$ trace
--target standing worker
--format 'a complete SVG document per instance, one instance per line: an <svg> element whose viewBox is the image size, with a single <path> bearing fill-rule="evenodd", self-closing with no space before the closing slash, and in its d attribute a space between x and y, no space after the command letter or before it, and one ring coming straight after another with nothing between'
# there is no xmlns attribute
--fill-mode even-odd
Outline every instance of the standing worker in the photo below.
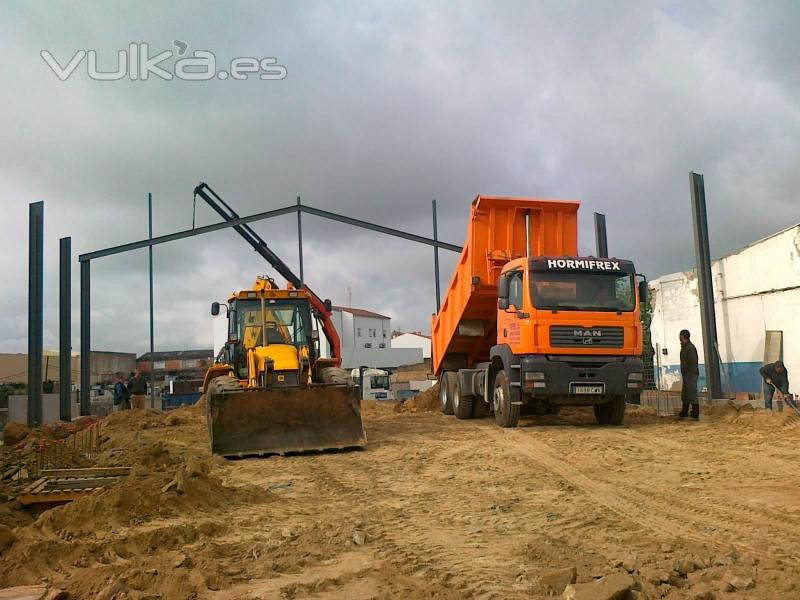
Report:
<svg viewBox="0 0 800 600"><path fill-rule="evenodd" d="M779 392L779 400L789 396L789 389L788 372L781 360L776 362L764 365L759 371L766 385L765 394L765 408L772 411L772 400L776 390Z"/></svg>
<svg viewBox="0 0 800 600"><path fill-rule="evenodd" d="M134 376L130 380L128 386L131 396L132 409L144 409L146 400L147 388L147 383L140 370L137 370Z"/></svg>
<svg viewBox="0 0 800 600"><path fill-rule="evenodd" d="M116 372L115 377L116 381L113 390L113 402L114 406L118 407L117 410L127 410L131 408L130 401L130 393L124 381L124 376L122 372Z"/></svg>
<svg viewBox="0 0 800 600"><path fill-rule="evenodd" d="M681 346L680 357L680 362L682 378L682 395L681 393L682 406L680 417L682 419L689 417L689 409L691 404L691 418L695 420L699 420L699 406L697 393L697 389L699 373L698 354L696 348L690 340L690 332L684 329L679 334L679 338Z"/></svg>

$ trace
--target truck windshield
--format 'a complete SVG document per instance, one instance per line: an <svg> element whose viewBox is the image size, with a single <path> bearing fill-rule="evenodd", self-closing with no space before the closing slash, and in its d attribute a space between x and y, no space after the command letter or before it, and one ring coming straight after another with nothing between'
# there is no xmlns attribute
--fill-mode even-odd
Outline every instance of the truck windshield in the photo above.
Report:
<svg viewBox="0 0 800 600"><path fill-rule="evenodd" d="M370 382L370 387L373 389L390 389L390 381L388 375L372 375Z"/></svg>
<svg viewBox="0 0 800 600"><path fill-rule="evenodd" d="M539 309L586 311L629 312L634 310L635 304L633 277L630 273L590 273L547 271L547 272L531 272L531 293L534 306Z"/></svg>
<svg viewBox="0 0 800 600"><path fill-rule="evenodd" d="M298 303L276 303L266 302L264 316L262 321L261 300L238 300L236 304L236 314L239 339L243 341L245 347L250 348L264 345L262 328L266 327L266 344L284 344L303 345L307 344L302 312Z"/></svg>

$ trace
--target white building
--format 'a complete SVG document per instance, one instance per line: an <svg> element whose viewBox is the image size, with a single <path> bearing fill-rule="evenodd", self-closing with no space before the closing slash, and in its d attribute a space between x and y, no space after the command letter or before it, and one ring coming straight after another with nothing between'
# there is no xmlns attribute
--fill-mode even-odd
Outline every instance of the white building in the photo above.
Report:
<svg viewBox="0 0 800 600"><path fill-rule="evenodd" d="M424 360L425 359L431 359L431 337L418 332L410 332L396 335L391 341L392 348L418 348L422 350Z"/></svg>
<svg viewBox="0 0 800 600"><path fill-rule="evenodd" d="M391 322L390 317L362 309L334 306L332 315L333 323L340 337L343 368L350 369L364 366L385 369L392 369L400 366L415 364L423 362L423 352L418 348L393 348L391 340ZM224 311L213 319L214 355L221 350L227 339L227 318ZM322 357L330 357L330 351L325 340L324 335L320 329Z"/></svg>
<svg viewBox="0 0 800 600"><path fill-rule="evenodd" d="M405 365L420 363L423 359L422 352L419 348L394 348L391 339L391 322L390 317L363 309L333 306L333 323L341 339L342 367L350 369L362 366L390 369Z"/></svg>
<svg viewBox="0 0 800 600"><path fill-rule="evenodd" d="M800 243L800 223L746 247L713 263L712 268L719 353L722 364L722 388L724 392L760 392L763 388L758 370L765 363L780 359L786 364L790 381L800 381ZM702 364L704 355L696 274L693 270L659 277L650 283L654 309L650 332L655 351L656 377L660 389L675 389L680 387L679 331L686 328L690 331ZM700 387L704 387L704 364L700 365Z"/></svg>

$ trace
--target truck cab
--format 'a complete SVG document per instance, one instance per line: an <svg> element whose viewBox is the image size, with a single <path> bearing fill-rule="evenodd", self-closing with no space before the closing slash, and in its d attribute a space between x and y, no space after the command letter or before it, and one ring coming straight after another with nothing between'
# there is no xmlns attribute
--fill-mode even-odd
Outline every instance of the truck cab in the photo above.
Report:
<svg viewBox="0 0 800 600"><path fill-rule="evenodd" d="M641 360L642 328L639 309L646 300L646 282L638 281L633 262L620 259L600 259L592 257L528 257L508 262L498 280L497 343L491 350L490 356L495 372L502 367L514 397L511 401L520 403L521 411L537 414L558 412L560 405L593 405L599 422L621 422L625 403L638 403L643 383L643 365Z"/></svg>

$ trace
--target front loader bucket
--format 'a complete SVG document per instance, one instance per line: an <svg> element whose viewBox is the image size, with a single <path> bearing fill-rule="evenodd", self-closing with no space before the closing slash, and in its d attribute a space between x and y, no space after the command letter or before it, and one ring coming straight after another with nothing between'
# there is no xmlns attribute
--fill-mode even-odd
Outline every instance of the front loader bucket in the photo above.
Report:
<svg viewBox="0 0 800 600"><path fill-rule="evenodd" d="M236 457L362 447L367 443L361 420L358 388L342 385L316 385L305 388L286 388L232 391L209 395L208 408L208 422L213 454L229 457Z"/></svg>

